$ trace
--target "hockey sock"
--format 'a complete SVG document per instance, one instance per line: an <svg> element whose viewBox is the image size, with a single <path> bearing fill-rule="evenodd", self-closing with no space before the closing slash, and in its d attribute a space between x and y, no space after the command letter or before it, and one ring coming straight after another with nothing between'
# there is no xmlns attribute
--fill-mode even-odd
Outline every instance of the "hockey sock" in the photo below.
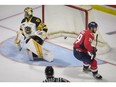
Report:
<svg viewBox="0 0 116 87"><path fill-rule="evenodd" d="M96 62L95 58L91 64L91 71L93 72L97 71L97 60Z"/></svg>

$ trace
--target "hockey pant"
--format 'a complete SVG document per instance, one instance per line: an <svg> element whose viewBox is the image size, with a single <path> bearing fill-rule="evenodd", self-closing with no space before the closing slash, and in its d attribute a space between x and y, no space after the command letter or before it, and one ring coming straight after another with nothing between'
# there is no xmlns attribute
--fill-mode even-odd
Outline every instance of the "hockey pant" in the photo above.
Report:
<svg viewBox="0 0 116 87"><path fill-rule="evenodd" d="M84 63L84 67L85 66L91 65L90 66L92 72L97 72L97 62L95 58L91 60L91 56L87 53L77 51L74 47L73 50L73 54L75 57L77 59L83 62Z"/></svg>

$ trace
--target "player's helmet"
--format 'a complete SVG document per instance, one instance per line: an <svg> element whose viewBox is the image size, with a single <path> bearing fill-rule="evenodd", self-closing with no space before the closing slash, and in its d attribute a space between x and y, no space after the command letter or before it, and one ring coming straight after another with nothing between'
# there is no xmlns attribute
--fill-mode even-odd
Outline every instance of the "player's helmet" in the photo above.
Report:
<svg viewBox="0 0 116 87"><path fill-rule="evenodd" d="M33 9L30 7L26 7L24 10L26 18L28 16L34 15L33 14Z"/></svg>
<svg viewBox="0 0 116 87"><path fill-rule="evenodd" d="M89 30L90 29L93 29L98 27L98 24L95 22L90 22L88 25Z"/></svg>
<svg viewBox="0 0 116 87"><path fill-rule="evenodd" d="M54 73L54 68L53 70L52 66L47 66L45 70L45 74L48 75L53 75Z"/></svg>

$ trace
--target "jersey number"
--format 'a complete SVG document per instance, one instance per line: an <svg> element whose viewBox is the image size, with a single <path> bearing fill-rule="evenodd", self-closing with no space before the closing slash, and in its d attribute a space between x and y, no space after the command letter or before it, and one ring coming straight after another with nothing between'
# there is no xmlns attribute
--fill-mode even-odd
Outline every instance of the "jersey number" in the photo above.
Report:
<svg viewBox="0 0 116 87"><path fill-rule="evenodd" d="M83 35L84 34L79 34L79 36L77 38L75 43L77 43L82 39Z"/></svg>

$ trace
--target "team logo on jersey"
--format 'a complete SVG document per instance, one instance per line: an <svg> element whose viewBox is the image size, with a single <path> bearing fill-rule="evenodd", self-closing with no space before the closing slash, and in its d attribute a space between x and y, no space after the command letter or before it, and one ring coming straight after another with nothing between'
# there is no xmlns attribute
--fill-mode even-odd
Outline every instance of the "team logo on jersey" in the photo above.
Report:
<svg viewBox="0 0 116 87"><path fill-rule="evenodd" d="M25 28L25 33L27 34L31 34L32 30L31 32L31 27L27 26Z"/></svg>

